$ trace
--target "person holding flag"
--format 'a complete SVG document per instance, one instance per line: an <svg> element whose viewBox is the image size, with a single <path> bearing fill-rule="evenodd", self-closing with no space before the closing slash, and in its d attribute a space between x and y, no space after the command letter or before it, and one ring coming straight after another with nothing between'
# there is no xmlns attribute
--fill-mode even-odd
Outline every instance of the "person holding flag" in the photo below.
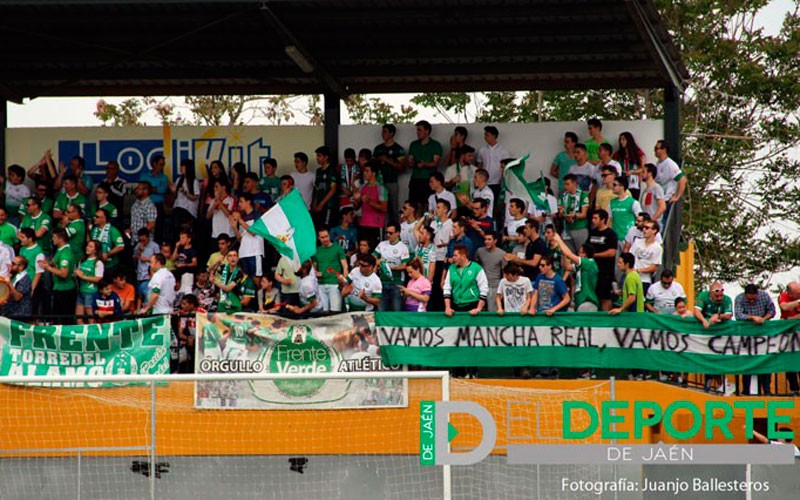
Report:
<svg viewBox="0 0 800 500"><path fill-rule="evenodd" d="M528 153L520 158L507 164L503 173L503 179L507 195L506 199L518 198L525 202L526 206L535 210L542 216L546 217L552 213L552 208L548 199L546 181L540 172L540 178L535 181L528 182L525 177L526 162L531 154Z"/></svg>
<svg viewBox="0 0 800 500"><path fill-rule="evenodd" d="M300 193L296 190L292 190L259 218L253 221L248 230L251 233L262 237L272 244L279 253L293 262L297 268L316 254L316 234L311 216Z"/></svg>

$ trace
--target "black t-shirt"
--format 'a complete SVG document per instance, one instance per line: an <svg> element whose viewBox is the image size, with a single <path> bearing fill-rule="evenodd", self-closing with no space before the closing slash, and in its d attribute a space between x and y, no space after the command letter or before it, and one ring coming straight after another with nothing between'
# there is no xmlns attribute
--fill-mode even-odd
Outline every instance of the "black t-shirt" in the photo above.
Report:
<svg viewBox="0 0 800 500"><path fill-rule="evenodd" d="M528 243L525 250L525 260L532 260L535 255L545 256L547 253L547 246L544 240L540 236L537 239ZM529 278L533 283L539 274L539 268L527 265L523 265L524 275Z"/></svg>
<svg viewBox="0 0 800 500"><path fill-rule="evenodd" d="M193 259L197 257L197 251L193 248L187 248L179 247L177 256L176 265L179 263L184 264L189 264ZM177 269L175 274L179 276L179 277L188 272L192 274L196 272L196 266L191 267L182 267Z"/></svg>
<svg viewBox="0 0 800 500"><path fill-rule="evenodd" d="M589 242L594 248L596 255L610 249L616 249L618 244L618 239L616 234L611 228L607 228L601 231L595 229L591 229L589 235ZM616 257L595 257L594 259L598 267L598 272L605 275L614 274L614 269Z"/></svg>

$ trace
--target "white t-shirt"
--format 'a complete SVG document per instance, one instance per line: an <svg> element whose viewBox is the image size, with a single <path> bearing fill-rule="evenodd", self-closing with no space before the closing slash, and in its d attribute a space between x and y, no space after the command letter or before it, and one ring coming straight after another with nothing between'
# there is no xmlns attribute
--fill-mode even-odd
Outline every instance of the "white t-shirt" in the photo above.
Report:
<svg viewBox="0 0 800 500"><path fill-rule="evenodd" d="M439 199L449 200L450 204L451 212L457 208L455 195L451 192L445 189L438 193L430 194L428 204L428 209L430 214L434 214L436 211L436 204Z"/></svg>
<svg viewBox="0 0 800 500"><path fill-rule="evenodd" d="M629 230L625 238L625 242L633 246L634 242L638 240L643 240L644 236L643 231L639 229L635 224ZM655 239L656 242L663 245L663 239L660 232L656 234Z"/></svg>
<svg viewBox="0 0 800 500"><path fill-rule="evenodd" d="M543 232L546 225L550 224L554 224L552 217L552 214L558 212L557 200L554 196L547 194L547 201L550 208L547 210L548 216L544 218L544 220L540 226L540 230ZM534 206L532 213L535 217L542 217L545 211L541 210Z"/></svg>
<svg viewBox="0 0 800 500"><path fill-rule="evenodd" d="M617 177L622 175L622 166L617 161L612 159L608 163L604 164L599 164L595 166L595 178L596 182L599 186L603 186L602 177L602 167L607 165L615 168ZM630 188L634 188L634 186L629 186Z"/></svg>
<svg viewBox="0 0 800 500"><path fill-rule="evenodd" d="M364 276L361 272L360 268L355 268L348 275L348 281L353 287L353 291L348 295L348 299L351 305L361 308L364 307L366 311L374 311L374 306L362 300L359 296L361 291L365 291L366 295L371 298L382 295L382 285L380 280L375 271L368 276Z"/></svg>
<svg viewBox="0 0 800 500"><path fill-rule="evenodd" d="M414 228L419 220L408 222L401 222L400 235L400 240L410 249L416 249L418 243L416 237L414 233Z"/></svg>
<svg viewBox="0 0 800 500"><path fill-rule="evenodd" d="M401 240L394 244L390 243L387 239L378 244L375 250L382 262L389 266L390 268L399 266L408 261L410 257L410 250Z"/></svg>
<svg viewBox="0 0 800 500"><path fill-rule="evenodd" d="M652 218L658 210L658 199L665 199L664 189L657 182L651 187L647 187L641 192L639 202L643 211L649 214Z"/></svg>
<svg viewBox="0 0 800 500"><path fill-rule="evenodd" d="M262 256L264 255L264 239L244 229L245 224L248 228L256 221L243 221L243 225L239 227L242 232L242 237L240 241L239 252L239 256L243 258L245 257Z"/></svg>
<svg viewBox="0 0 800 500"><path fill-rule="evenodd" d="M226 234L231 237L234 235L234 231L227 217L223 211L217 208L212 215L212 237L216 238L221 234ZM233 211L235 204L235 200L232 196L228 196L223 201L223 203L229 212Z"/></svg>
<svg viewBox="0 0 800 500"><path fill-rule="evenodd" d="M571 166L568 172L570 174L576 175L578 178L578 185L581 190L588 192L591 186L591 182L596 178L596 169L594 165L588 162L580 166L576 164Z"/></svg>
<svg viewBox="0 0 800 500"><path fill-rule="evenodd" d="M172 273L165 268L161 268L152 276L148 284L148 298L154 293L159 293L158 298L153 307L153 313L158 314L168 314L173 312L175 296L175 279Z"/></svg>
<svg viewBox="0 0 800 500"><path fill-rule="evenodd" d="M319 286L315 274L312 272L300 280L299 289L299 296L301 304L306 305L316 298L316 305L308 311L312 313L319 312L323 310L320 298Z"/></svg>
<svg viewBox="0 0 800 500"><path fill-rule="evenodd" d="M9 277L9 266L12 262L15 256L13 248L1 242L0 243L0 276L7 278Z"/></svg>
<svg viewBox="0 0 800 500"><path fill-rule="evenodd" d="M472 185L470 195L472 200L482 198L488 200L488 208L487 213L490 217L494 212L494 194L490 187L487 185L479 189Z"/></svg>
<svg viewBox="0 0 800 500"><path fill-rule="evenodd" d="M460 165L460 171L458 164L454 164L447 167L444 174L445 183L448 183L457 176L460 176L462 182L469 182L471 183L474 177L475 167L474 165Z"/></svg>
<svg viewBox="0 0 800 500"><path fill-rule="evenodd" d="M512 156L507 150L498 143L493 146L485 145L478 149L477 160L478 166L484 168L489 173L488 185L496 185L501 183L501 175L500 162Z"/></svg>
<svg viewBox="0 0 800 500"><path fill-rule="evenodd" d="M6 206L9 212L18 210L23 200L31 196L31 193L29 188L24 182L18 185L15 185L8 181L7 180L5 190L6 202Z"/></svg>
<svg viewBox="0 0 800 500"><path fill-rule="evenodd" d="M527 300L533 289L529 278L521 276L513 283L504 278L499 283L497 291L497 295L501 296L503 301L503 309L507 312L519 312Z"/></svg>
<svg viewBox="0 0 800 500"><path fill-rule="evenodd" d="M653 302L653 306L659 313L666 314L672 314L675 310L675 300L680 297L686 297L685 291L680 283L673 281L669 288L664 288L660 280L650 286L646 295L646 299Z"/></svg>
<svg viewBox="0 0 800 500"><path fill-rule="evenodd" d="M189 190L187 182L185 180L180 191L178 189L174 205L175 208L182 208L188 211L192 216L196 218L198 214L199 199L201 188L200 180L195 179L193 185L193 190L191 191L193 195L199 197L194 201L190 200L187 195L183 194L183 189Z"/></svg>
<svg viewBox="0 0 800 500"><path fill-rule="evenodd" d="M295 171L290 174L294 181L294 185L301 195L308 208L310 208L312 202L315 178L315 173L308 171L306 173L302 173Z"/></svg>
<svg viewBox="0 0 800 500"><path fill-rule="evenodd" d="M636 258L634 269L638 270L642 268L654 265L660 266L662 261L663 247L657 241L650 245L647 245L644 239L637 239L633 244L630 251ZM652 273L647 273L639 272L642 283L652 283Z"/></svg>
<svg viewBox="0 0 800 500"><path fill-rule="evenodd" d="M655 179L658 184L663 188L665 197L667 199L677 192L678 184L678 178L682 175L682 171L675 161L668 157L663 161L657 163L657 175Z"/></svg>
<svg viewBox="0 0 800 500"><path fill-rule="evenodd" d="M516 238L518 228L524 226L527 220L527 217L523 217L516 221L513 217L507 217L505 225L507 235Z"/></svg>
<svg viewBox="0 0 800 500"><path fill-rule="evenodd" d="M431 225L435 232L433 242L436 247L436 261L444 261L447 253L447 247L452 235L452 219L447 219L443 222L435 219Z"/></svg>

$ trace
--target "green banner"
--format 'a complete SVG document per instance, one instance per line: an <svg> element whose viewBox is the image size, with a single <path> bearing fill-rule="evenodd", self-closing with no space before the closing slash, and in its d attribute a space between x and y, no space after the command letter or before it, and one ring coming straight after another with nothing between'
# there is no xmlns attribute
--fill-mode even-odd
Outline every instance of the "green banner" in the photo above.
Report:
<svg viewBox="0 0 800 500"><path fill-rule="evenodd" d="M390 313L378 312L376 320L384 363L393 365L410 364L432 367L481 366L525 366L659 370L717 374L730 373L753 374L800 370L800 321L769 321L762 325L744 321L730 321L705 329L697 320L647 313L623 313L615 317L604 313L562 313L549 317L544 315L528 316L482 313L476 316L460 312L449 318L442 313Z"/></svg>
<svg viewBox="0 0 800 500"><path fill-rule="evenodd" d="M101 324L81 325L32 325L0 317L0 345L2 356L0 363L0 376L51 376L119 374L156 374L169 373L169 355L170 327L168 315ZM89 384L70 384L71 387L118 385L93 383Z"/></svg>

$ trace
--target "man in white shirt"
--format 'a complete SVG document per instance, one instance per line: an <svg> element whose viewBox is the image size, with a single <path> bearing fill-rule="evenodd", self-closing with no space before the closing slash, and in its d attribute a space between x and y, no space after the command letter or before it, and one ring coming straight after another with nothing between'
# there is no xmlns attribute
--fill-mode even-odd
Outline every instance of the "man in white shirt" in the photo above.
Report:
<svg viewBox="0 0 800 500"><path fill-rule="evenodd" d="M451 208L451 212L456 209L456 200L455 195L451 192L446 190L444 186L444 177L440 172L436 172L429 177L429 186L433 194L430 195L428 199L428 211L432 214L436 212L436 205L439 200L443 199L448 201Z"/></svg>
<svg viewBox="0 0 800 500"><path fill-rule="evenodd" d="M634 269L639 273L643 286L643 292L646 294L653 280L653 276L657 273L662 261L663 249L662 245L656 241L655 237L659 230L658 222L648 221L643 224L644 239L637 239L632 246L630 251L636 258Z"/></svg>
<svg viewBox="0 0 800 500"><path fill-rule="evenodd" d="M612 166L616 171L616 176L622 176L622 168L618 161L612 159L613 149L611 145L607 143L602 143L599 147L598 153L600 161L595 168L596 172L596 176L595 178L598 185L603 184L600 175L604 166Z"/></svg>
<svg viewBox="0 0 800 500"><path fill-rule="evenodd" d="M313 197L315 178L315 173L308 171L308 156L302 152L298 152L294 154L294 160L296 171L290 174L294 182L294 187L298 190L307 206L310 209Z"/></svg>
<svg viewBox="0 0 800 500"><path fill-rule="evenodd" d="M250 277L259 277L263 275L262 268L262 262L264 254L264 239L256 235L250 231L250 227L259 219L261 214L255 210L253 195L248 192L239 197L239 211L233 213L232 224L236 238L240 240L239 253L241 269Z"/></svg>
<svg viewBox="0 0 800 500"><path fill-rule="evenodd" d="M342 291L342 296L345 297L349 307L349 311L374 311L376 306L380 304L382 296L382 284L380 279L374 271L376 263L376 258L370 254L356 254L360 256L356 265L346 278L340 276L340 281L345 282Z"/></svg>
<svg viewBox="0 0 800 500"><path fill-rule="evenodd" d="M595 180L596 178L596 169L594 165L588 161L588 153L585 145L580 143L575 146L575 151L574 156L576 163L570 167L568 173L577 176L579 190L589 193L591 199L594 199L594 194L597 188Z"/></svg>
<svg viewBox="0 0 800 500"><path fill-rule="evenodd" d="M657 171L656 182L663 188L665 197L667 202L667 207L662 219L662 226L667 220L671 205L679 201L682 197L687 185L687 179L675 161L668 157L670 145L664 139L657 141L655 148L655 154L658 160L656 165Z"/></svg>
<svg viewBox="0 0 800 500"><path fill-rule="evenodd" d="M643 185L643 189L640 195L640 205L643 211L649 214L652 220L660 220L666 209L666 199L664 191L660 184L656 183L657 172L657 168L654 164L647 163L641 176Z"/></svg>
<svg viewBox="0 0 800 500"><path fill-rule="evenodd" d="M175 279L171 272L165 268L166 259L162 253L151 256L150 267L152 275L148 285L148 300L139 312L139 314L171 314L174 308L175 292Z"/></svg>
<svg viewBox="0 0 800 500"><path fill-rule="evenodd" d="M0 277L9 278L10 274L10 267L12 263L15 256L14 249L8 245L0 241Z"/></svg>
<svg viewBox="0 0 800 500"><path fill-rule="evenodd" d="M650 312L664 314L672 314L675 310L675 299L686 297L685 292L681 284L674 280L674 276L671 270L665 269L661 274L660 280L650 286L646 294L646 300L645 307Z"/></svg>
<svg viewBox="0 0 800 500"><path fill-rule="evenodd" d="M497 128L493 126L486 126L484 129L484 138L487 144L479 149L477 159L477 166L486 170L489 175L488 184L494 194L494 200L499 199L501 192L501 182L502 176L501 161L511 157L511 154L502 146L498 142L499 132ZM500 214L491 212L496 220Z"/></svg>
<svg viewBox="0 0 800 500"><path fill-rule="evenodd" d="M643 227L644 223L652 220L646 212L640 212L636 217L636 224L630 228L625 238L622 253L630 252L630 249L637 240L645 238ZM663 245L663 240L660 231L656 236L656 242Z"/></svg>

